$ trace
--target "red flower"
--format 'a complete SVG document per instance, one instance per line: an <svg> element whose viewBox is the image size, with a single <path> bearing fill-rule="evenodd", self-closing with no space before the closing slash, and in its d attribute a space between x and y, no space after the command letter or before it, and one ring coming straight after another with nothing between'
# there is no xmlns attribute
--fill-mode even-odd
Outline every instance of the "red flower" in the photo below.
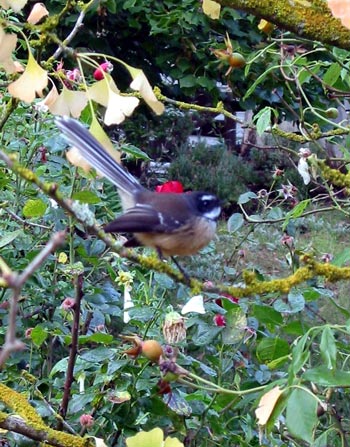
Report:
<svg viewBox="0 0 350 447"><path fill-rule="evenodd" d="M95 80L99 81L103 79L104 77L104 72L109 73L113 70L113 64L107 61L99 65L99 67L94 71L93 76Z"/></svg>
<svg viewBox="0 0 350 447"><path fill-rule="evenodd" d="M182 193L184 192L183 185L178 181L168 181L162 185L158 185L156 188L156 192L161 193Z"/></svg>
<svg viewBox="0 0 350 447"><path fill-rule="evenodd" d="M221 327L225 327L226 325L226 320L224 316L220 314L218 314L214 316L214 324L217 326Z"/></svg>

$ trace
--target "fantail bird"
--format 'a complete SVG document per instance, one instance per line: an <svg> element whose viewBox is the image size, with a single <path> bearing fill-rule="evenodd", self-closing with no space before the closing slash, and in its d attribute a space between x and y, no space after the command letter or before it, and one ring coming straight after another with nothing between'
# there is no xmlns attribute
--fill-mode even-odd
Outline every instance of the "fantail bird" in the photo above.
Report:
<svg viewBox="0 0 350 447"><path fill-rule="evenodd" d="M207 245L215 237L216 227L216 222L221 212L220 200L214 195L208 192L164 193L153 192L145 188L115 160L79 121L66 117L56 118L56 124L70 144L79 150L80 155L93 167L116 185L120 196L124 213L104 227L104 231L116 233L133 233L135 240L141 245L155 248L161 256L188 255L194 254ZM135 245L127 241L126 246Z"/></svg>

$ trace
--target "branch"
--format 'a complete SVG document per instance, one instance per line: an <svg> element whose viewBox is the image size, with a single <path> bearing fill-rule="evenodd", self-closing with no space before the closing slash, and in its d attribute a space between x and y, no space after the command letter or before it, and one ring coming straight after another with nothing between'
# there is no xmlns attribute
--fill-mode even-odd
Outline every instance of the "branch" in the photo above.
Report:
<svg viewBox="0 0 350 447"><path fill-rule="evenodd" d="M275 24L279 27L290 31L302 37L323 42L324 43L346 49L350 49L350 30L343 26L340 21L333 16L324 0L309 0L310 6L306 6L304 1L272 0L214 0L223 6L244 11Z"/></svg>
<svg viewBox="0 0 350 447"><path fill-rule="evenodd" d="M8 415L5 413L0 412L0 426L2 429L17 433L27 437L35 441L41 442L46 445L58 447L69 447L73 446L80 447L92 447L96 444L94 441L54 430L46 426L46 430L40 427L32 426L19 416L15 415Z"/></svg>

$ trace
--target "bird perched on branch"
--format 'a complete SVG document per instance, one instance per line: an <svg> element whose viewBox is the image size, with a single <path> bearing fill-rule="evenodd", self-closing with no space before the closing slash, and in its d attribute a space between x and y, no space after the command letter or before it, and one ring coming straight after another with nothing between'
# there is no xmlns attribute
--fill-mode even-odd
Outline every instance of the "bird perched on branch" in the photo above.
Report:
<svg viewBox="0 0 350 447"><path fill-rule="evenodd" d="M132 233L135 238L124 245L129 246L135 245L135 240L140 245L151 247L157 250L160 256L190 255L194 254L207 245L213 238L216 232L216 222L221 212L220 200L213 194L206 192L168 193L156 193L145 188L117 162L79 121L66 117L56 118L56 124L68 142L77 149L84 160L111 181L118 189L124 213L104 227L104 231L115 233Z"/></svg>

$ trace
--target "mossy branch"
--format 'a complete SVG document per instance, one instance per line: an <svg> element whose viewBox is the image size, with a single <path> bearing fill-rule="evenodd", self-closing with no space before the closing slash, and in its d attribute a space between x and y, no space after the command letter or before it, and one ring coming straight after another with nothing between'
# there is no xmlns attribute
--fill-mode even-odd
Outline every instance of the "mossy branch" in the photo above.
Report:
<svg viewBox="0 0 350 447"><path fill-rule="evenodd" d="M249 297L258 294L266 294L278 292L283 293L287 293L294 287L303 283L308 280L317 276L321 276L332 282L350 279L350 267L337 267L330 264L324 264L318 263L309 256L305 255L300 259L305 265L296 270L295 273L285 278L266 281L259 281L253 272L244 271L243 278L245 282L245 287L239 287L219 285L211 287L207 287L197 280L193 278L189 280L180 273L154 255L148 256L139 255L135 252L124 248L109 235L96 225L94 218L88 207L62 197L58 190L57 185L41 182L39 179L31 170L24 168L16 162L10 159L7 155L0 151L0 159L4 160L11 169L27 181L35 184L46 194L52 198L64 209L73 216L85 226L90 234L94 234L100 239L113 251L128 259L132 262L140 265L146 269L155 271L166 274L177 282L189 285L195 294L203 291L219 293L227 292L234 296L241 297Z"/></svg>
<svg viewBox="0 0 350 447"><path fill-rule="evenodd" d="M8 414L5 412L0 412L0 428L21 434L36 441L45 443L47 445L59 447L92 447L96 443L87 438L81 438L77 435L73 435L58 431L48 427L23 395L0 383L0 400L4 405L12 410L15 414Z"/></svg>
<svg viewBox="0 0 350 447"><path fill-rule="evenodd" d="M340 20L335 18L328 7L326 1L322 0L297 0L293 1L281 0L214 0L220 4L234 9L238 9L250 13L258 17L263 18L283 29L288 30L302 37L323 42L325 44L333 45L345 49L350 49L350 30L346 28L342 25Z"/></svg>

